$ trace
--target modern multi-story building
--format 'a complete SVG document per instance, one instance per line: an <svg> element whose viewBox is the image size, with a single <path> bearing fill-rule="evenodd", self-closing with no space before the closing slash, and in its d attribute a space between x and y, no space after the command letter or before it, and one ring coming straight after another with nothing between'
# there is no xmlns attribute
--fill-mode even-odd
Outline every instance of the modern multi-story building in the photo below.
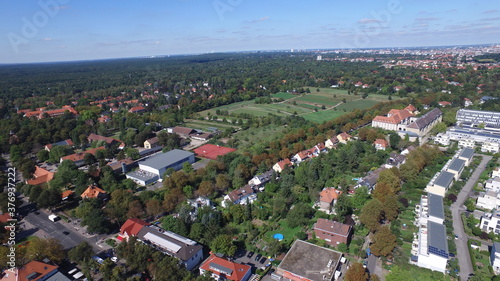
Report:
<svg viewBox="0 0 500 281"><path fill-rule="evenodd" d="M456 114L457 124L460 126L477 127L483 125L485 128L493 130L500 130L500 112L486 111L475 110L465 109L459 109Z"/></svg>
<svg viewBox="0 0 500 281"><path fill-rule="evenodd" d="M491 266L492 266L495 273L496 274L500 274L500 243L498 242L494 242L492 246L490 257Z"/></svg>
<svg viewBox="0 0 500 281"><path fill-rule="evenodd" d="M489 232L494 232L495 234L499 234L500 232L500 212L495 210L491 213L484 213L484 214L481 218L480 227L482 231Z"/></svg>
<svg viewBox="0 0 500 281"><path fill-rule="evenodd" d="M417 255L412 258L418 266L445 273L449 254L448 249L446 230L444 225L429 220L426 225L422 225L419 230L418 237L418 244L414 241L412 250L416 250Z"/></svg>
<svg viewBox="0 0 500 281"><path fill-rule="evenodd" d="M481 208L490 210L497 209L500 205L500 194L496 192L489 190L491 191L481 192L477 199L477 204L475 205L479 208Z"/></svg>
<svg viewBox="0 0 500 281"><path fill-rule="evenodd" d="M426 187L425 191L429 193L435 194L444 197L447 191L453 182L455 174L446 171L442 171L438 173L431 180Z"/></svg>

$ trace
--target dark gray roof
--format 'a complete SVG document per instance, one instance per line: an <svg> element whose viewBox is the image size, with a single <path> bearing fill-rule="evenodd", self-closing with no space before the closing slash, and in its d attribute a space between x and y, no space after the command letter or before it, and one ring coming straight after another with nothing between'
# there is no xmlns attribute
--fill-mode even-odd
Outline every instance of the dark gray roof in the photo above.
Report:
<svg viewBox="0 0 500 281"><path fill-rule="evenodd" d="M195 241L189 239L175 233L161 229L157 227L152 226L143 227L138 233L137 236L140 240L144 241L148 241L159 248L166 253L183 261L187 261L202 249L203 247Z"/></svg>
<svg viewBox="0 0 500 281"><path fill-rule="evenodd" d="M409 125L408 124L408 128L412 128L419 129L424 128L441 116L442 114L441 110L437 108L434 108L434 109L430 111L421 117L419 118L414 122Z"/></svg>
<svg viewBox="0 0 500 281"><path fill-rule="evenodd" d="M444 219L443 197L440 196L435 194L429 193L428 196L429 216L431 216L439 218Z"/></svg>
<svg viewBox="0 0 500 281"><path fill-rule="evenodd" d="M443 187L448 188L452 182L454 178L454 174L444 171L442 172L441 172L434 182L434 185L437 185Z"/></svg>
<svg viewBox="0 0 500 281"><path fill-rule="evenodd" d="M494 242L493 246L493 250L494 249L496 253L500 253L500 242Z"/></svg>
<svg viewBox="0 0 500 281"><path fill-rule="evenodd" d="M465 160L460 159L458 158L454 158L451 162L449 166L448 167L449 170L457 171L461 171L464 168L465 164Z"/></svg>
<svg viewBox="0 0 500 281"><path fill-rule="evenodd" d="M156 169L160 169L171 165L179 161L183 160L187 161L190 156L195 154L184 150L175 149L168 152L159 154L151 157L143 161L139 162L139 164L151 167Z"/></svg>
<svg viewBox="0 0 500 281"><path fill-rule="evenodd" d="M322 247L300 240L296 240L278 267L281 269L310 280L324 280L323 276L326 276L326 280L331 280L337 267L342 254L334 250Z"/></svg>
<svg viewBox="0 0 500 281"><path fill-rule="evenodd" d="M474 154L474 150L471 148L467 148L469 147L465 148L464 148L459 155L459 157L464 157L462 158L470 159L472 158Z"/></svg>
<svg viewBox="0 0 500 281"><path fill-rule="evenodd" d="M429 253L435 254L443 257L448 258L448 246L445 226L443 224L439 224L428 220L428 247Z"/></svg>

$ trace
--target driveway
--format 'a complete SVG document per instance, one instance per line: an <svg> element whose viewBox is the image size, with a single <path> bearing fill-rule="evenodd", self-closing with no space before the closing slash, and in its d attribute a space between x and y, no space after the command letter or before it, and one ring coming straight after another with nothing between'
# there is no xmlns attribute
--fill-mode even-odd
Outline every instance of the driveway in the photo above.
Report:
<svg viewBox="0 0 500 281"><path fill-rule="evenodd" d="M492 156L482 155L483 158L480 164L472 174L457 197L456 202L451 205L450 209L452 213L454 233L459 237L455 241L456 244L460 269L460 274L461 280L467 280L469 274L473 273L473 269L467 244L467 237L464 230L463 223L461 219L461 212L465 211L463 204L469 196L469 194L479 179L480 175L484 171L487 164L492 158Z"/></svg>

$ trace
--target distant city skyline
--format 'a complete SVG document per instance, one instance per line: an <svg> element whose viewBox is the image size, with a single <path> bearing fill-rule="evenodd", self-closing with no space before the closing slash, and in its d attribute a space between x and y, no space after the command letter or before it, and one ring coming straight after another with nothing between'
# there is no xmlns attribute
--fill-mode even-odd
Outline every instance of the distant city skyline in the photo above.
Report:
<svg viewBox="0 0 500 281"><path fill-rule="evenodd" d="M30 0L4 2L0 22L0 34L3 38L0 42L0 63L21 63L84 60L220 52L232 52L258 50L411 47L488 44L497 43L500 36L500 2L488 1L432 1L428 0L340 1L314 0L310 1L214 0L207 1L179 0L117 1Z"/></svg>

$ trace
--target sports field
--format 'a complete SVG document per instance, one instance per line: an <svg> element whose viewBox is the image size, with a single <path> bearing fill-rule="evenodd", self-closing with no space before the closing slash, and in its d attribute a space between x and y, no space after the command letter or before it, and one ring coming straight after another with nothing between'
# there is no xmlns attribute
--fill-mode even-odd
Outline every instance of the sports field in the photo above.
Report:
<svg viewBox="0 0 500 281"><path fill-rule="evenodd" d="M279 92L270 97L284 99L284 101L270 104L255 104L254 100L240 102L211 109L199 112L200 116L216 115L216 111L227 111L231 117L237 117L241 113L257 116L265 116L269 114L273 114L279 116L296 115L301 116L307 120L319 123L334 119L339 116L355 109L366 109L380 102L388 101L388 96L375 94L371 94L364 99L362 98L363 92L356 95L350 94L345 90L330 88L319 88L319 91L311 87L311 93L297 94ZM400 97L392 97L395 100ZM223 115L218 118L226 117Z"/></svg>

